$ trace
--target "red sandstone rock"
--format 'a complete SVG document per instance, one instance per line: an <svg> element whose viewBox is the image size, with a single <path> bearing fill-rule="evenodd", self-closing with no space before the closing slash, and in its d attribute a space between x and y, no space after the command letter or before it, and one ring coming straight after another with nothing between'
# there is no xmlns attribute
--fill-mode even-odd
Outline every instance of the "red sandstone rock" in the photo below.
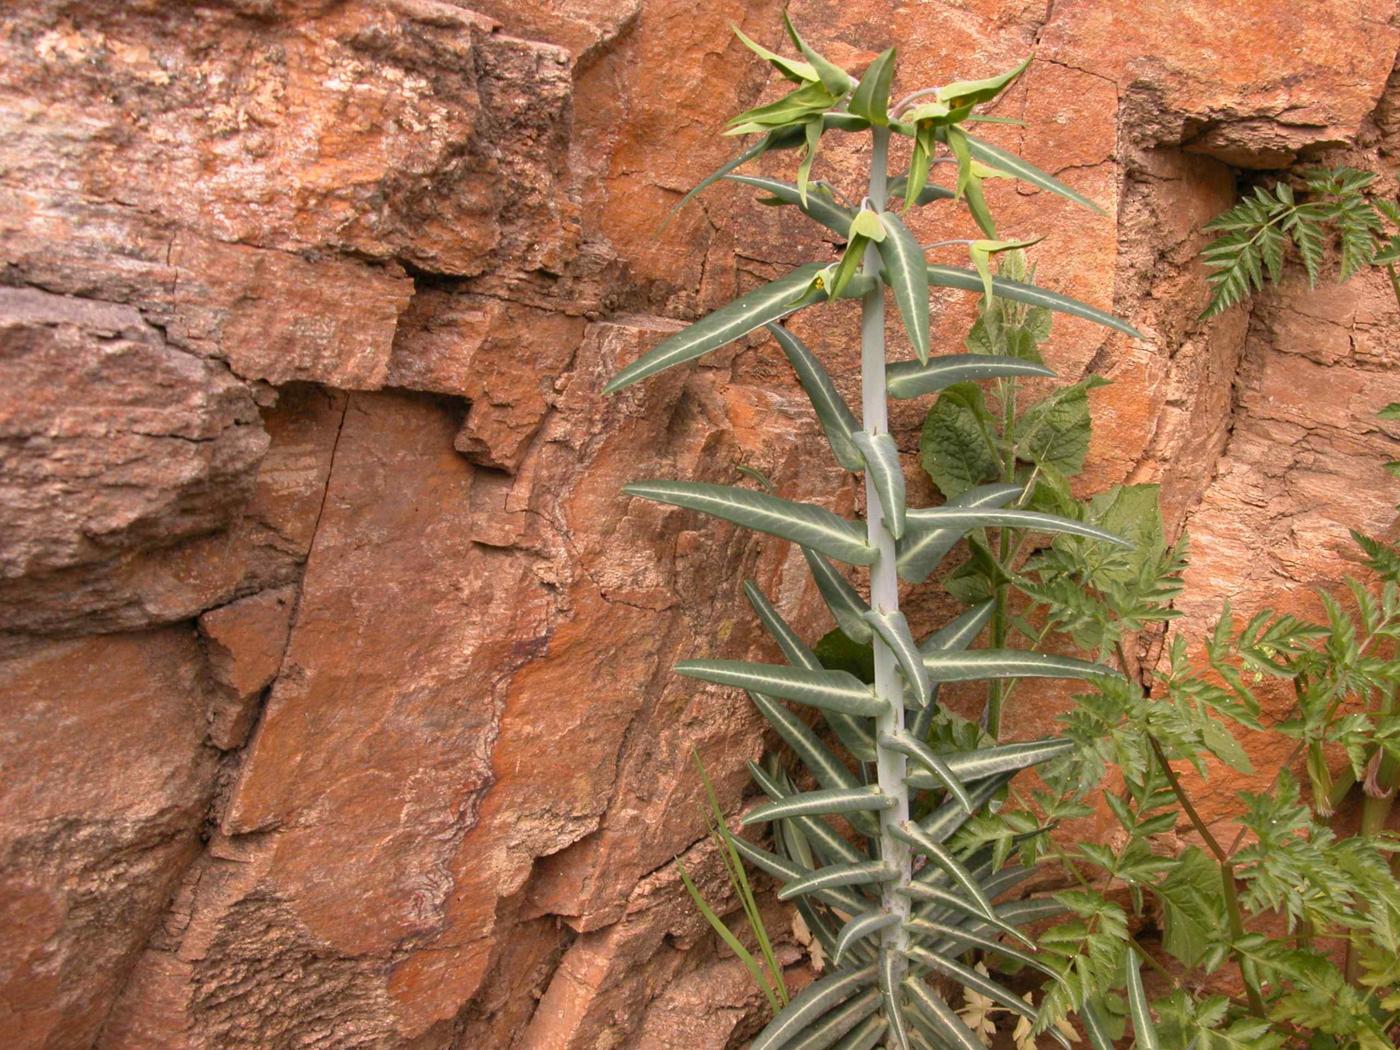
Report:
<svg viewBox="0 0 1400 1050"><path fill-rule="evenodd" d="M262 592L203 614L198 620L211 671L222 695L210 708L210 740L218 749L227 750L242 746L252 726L261 692L272 682L280 670L286 646L295 597L294 587L284 587Z"/></svg>

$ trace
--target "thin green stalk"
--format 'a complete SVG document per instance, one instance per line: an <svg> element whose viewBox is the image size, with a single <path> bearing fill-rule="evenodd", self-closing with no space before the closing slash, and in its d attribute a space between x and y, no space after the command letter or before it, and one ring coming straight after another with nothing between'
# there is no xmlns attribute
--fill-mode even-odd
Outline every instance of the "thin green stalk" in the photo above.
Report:
<svg viewBox="0 0 1400 1050"><path fill-rule="evenodd" d="M897 987L906 969L903 953L909 944L905 924L911 909L910 897L900 892L912 879L911 848L892 831L911 817L905 755L891 748L879 747L876 756L876 776L880 791L895 800L895 806L880 812L880 858L900 872L898 878L882 884L882 907L902 920L882 932L882 949L894 953L893 987ZM878 279L882 262L877 247L869 244L862 264L863 273L877 278L871 291L862 300L861 331L862 363L862 418L864 430L873 437L888 432L888 415L884 329L884 286ZM871 607L879 611L898 612L899 602L895 539L886 526L871 471L866 472L867 540L880 554L871 571ZM878 635L873 639L874 685L876 695L886 701L885 711L876 718L876 737L904 731L903 691L894 654ZM883 210L886 198L889 129L875 126L867 196L873 208Z"/></svg>
<svg viewBox="0 0 1400 1050"><path fill-rule="evenodd" d="M1016 380L1012 378L1001 382L1003 448L1001 452L1002 480L1005 484L1015 480L1015 451L1011 441L1015 420ZM991 628L992 648L1004 649L1007 635L1007 613L1010 583L1000 578L995 589ZM986 733L995 741L999 741L1001 717L1007 688L1002 680L996 679L989 684L989 694L985 722ZM1011 560L1013 556L1011 530L1003 528L999 530L998 545L998 562L1003 576L1009 574Z"/></svg>

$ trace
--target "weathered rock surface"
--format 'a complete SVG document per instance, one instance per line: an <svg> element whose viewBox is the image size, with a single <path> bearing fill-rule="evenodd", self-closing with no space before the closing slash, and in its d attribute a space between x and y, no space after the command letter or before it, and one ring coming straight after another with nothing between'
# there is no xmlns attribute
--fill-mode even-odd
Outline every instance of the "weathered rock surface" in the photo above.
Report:
<svg viewBox="0 0 1400 1050"><path fill-rule="evenodd" d="M754 337L610 399L598 394L605 377L687 320L805 260L834 258L836 242L724 185L663 223L681 193L730 154L719 120L778 88L728 33L727 18L772 46L780 36L777 1L697 10L673 0L268 0L110 5L49 0L10 13L0 28L0 613L0 916L0 1020L19 1045L59 1047L720 1048L750 1039L764 1007L682 894L671 861L682 853L708 893L724 900L690 756L698 751L732 811L764 737L742 698L670 675L681 655L772 656L741 599L742 578L754 578L809 637L828 629L801 562L784 545L618 494L624 481L654 475L732 482L741 464L773 477L781 493L852 512L861 493L831 465L809 407L771 343ZM1238 171L1337 156L1368 165L1396 151L1396 4L1370 0L1259 4L1225 18L1214 4L1130 7L1101 0L988 0L909 6L794 0L790 13L832 58L855 65L897 40L903 90L1039 57L1000 110L1027 123L986 132L1103 203L1104 217L1010 183L988 188L1007 234L1047 234L1038 280L1128 316L1147 337L1136 343L1081 322L1058 320L1047 356L1066 381L1101 373L1086 491L1124 480L1160 482L1171 525L1190 529L1195 553L1184 629L1197 631L1227 596L1243 614L1266 602L1297 608L1346 569L1346 528L1386 529L1394 501L1380 469L1399 435L1373 418L1396 389L1397 314L1382 282L1308 291L1299 281L1205 324L1200 225L1234 200ZM842 304L794 322L850 397L858 385L854 305ZM1016 734L1046 732L1062 699L1049 689L1007 716ZM966 297L939 295L938 346L956 349L972 315ZM829 178L856 183L864 158L834 137L819 160ZM911 468L922 405L894 415ZM910 607L930 627L947 609L926 594ZM808 975L795 945L783 943L795 982ZM963 234L921 217L925 240ZM1214 808L1242 785L1216 779Z"/></svg>

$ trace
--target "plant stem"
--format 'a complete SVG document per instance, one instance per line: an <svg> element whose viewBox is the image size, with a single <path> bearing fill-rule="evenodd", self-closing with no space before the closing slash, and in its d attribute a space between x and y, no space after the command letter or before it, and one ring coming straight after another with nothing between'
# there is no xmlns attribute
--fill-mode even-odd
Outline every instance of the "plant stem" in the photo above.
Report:
<svg viewBox="0 0 1400 1050"><path fill-rule="evenodd" d="M1158 740L1151 734L1147 734L1150 746L1173 792L1192 825L1219 863L1223 893L1225 900L1232 941L1239 942L1246 934L1232 862L1229 855L1210 831L1191 802ZM1262 1018L1267 1016L1256 975L1248 960L1237 951L1233 951L1242 975L1251 1012Z"/></svg>
<svg viewBox="0 0 1400 1050"><path fill-rule="evenodd" d="M1003 449L1001 453L1003 483L1012 483L1015 477L1015 452L1012 437L1015 421L1015 378L1003 380L1001 385ZM1010 583L1000 579L995 588L991 625L992 647L996 649L1004 648L1007 634L1007 610ZM999 740L1001 716L1006 693L1004 682L999 678L989 684L989 695L985 721L986 732L995 741ZM1012 555L1011 530L1003 528L999 530L997 559L1003 574L1009 574Z"/></svg>
<svg viewBox="0 0 1400 1050"><path fill-rule="evenodd" d="M912 881L911 849L892 833L892 829L910 818L905 756L891 748L879 747L876 754L877 782L882 793L896 800L893 807L880 812L880 858L899 872L898 879L883 884L882 908L901 919L882 933L882 950L896 953L892 986L897 987L906 967L902 952L908 947L904 923L910 912L910 897L898 892ZM881 265L878 250L872 242L866 249L862 272L877 278L873 288L861 301L862 418L865 431L873 436L888 432L884 314L884 288L878 277ZM871 472L866 473L867 540L879 553L871 572L871 607L880 611L897 612L899 603L895 540L886 526ZM894 654L877 635L873 642L875 694L885 701L886 709L876 718L876 735L897 734L904 729L903 691ZM882 211L885 205L889 130L875 126L868 192L872 207Z"/></svg>

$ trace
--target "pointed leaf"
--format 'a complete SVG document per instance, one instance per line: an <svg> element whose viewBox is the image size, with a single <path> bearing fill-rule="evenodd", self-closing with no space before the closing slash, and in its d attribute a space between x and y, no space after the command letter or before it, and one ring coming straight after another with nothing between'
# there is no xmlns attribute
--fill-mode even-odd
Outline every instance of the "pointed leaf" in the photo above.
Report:
<svg viewBox="0 0 1400 1050"><path fill-rule="evenodd" d="M836 202L819 190L827 184L819 182L813 185L818 192L812 192L811 186L804 202L797 185L766 177L741 175L725 175L725 179L765 191L773 199L784 204L796 206L807 215L844 238L849 228L853 215L851 211Z"/></svg>
<svg viewBox="0 0 1400 1050"><path fill-rule="evenodd" d="M813 670L822 669L816 657L770 602L756 583L747 579L744 584L745 594L765 628L774 639L789 662L795 666Z"/></svg>
<svg viewBox="0 0 1400 1050"><path fill-rule="evenodd" d="M804 877L811 873L811 869L768 851L741 837L734 836L733 844L742 857L757 868L780 880L790 881ZM838 888L824 891L813 895L827 903L850 914L857 914L869 907L869 902L848 890Z"/></svg>
<svg viewBox="0 0 1400 1050"><path fill-rule="evenodd" d="M830 93L838 98L855 86L855 80L842 68L831 62L806 43L795 28L787 12L783 11L783 19L789 36L795 45L815 70L817 75Z"/></svg>
<svg viewBox="0 0 1400 1050"><path fill-rule="evenodd" d="M920 707L928 705L930 698L930 685L923 658L914 641L906 620L902 613L874 610L867 613L865 617L885 644L894 654L904 676L913 692Z"/></svg>
<svg viewBox="0 0 1400 1050"><path fill-rule="evenodd" d="M899 176L889 181L886 194L891 197L906 197L906 193L914 197L913 204L924 205L936 200L945 200L952 199L954 195L952 191L940 185L932 184L926 184L916 190L910 182L908 176Z"/></svg>
<svg viewBox="0 0 1400 1050"><path fill-rule="evenodd" d="M994 77L973 81L957 81L939 88L936 94L937 99L954 107L980 104L992 100L1021 75L1031 62L1031 57L1027 57L1023 62L1008 72Z"/></svg>
<svg viewBox="0 0 1400 1050"><path fill-rule="evenodd" d="M813 983L796 996L787 1007L764 1028L750 1045L750 1050L779 1050L834 1008L849 999L864 988L877 983L876 967L870 966L855 970L839 970Z"/></svg>
<svg viewBox="0 0 1400 1050"><path fill-rule="evenodd" d="M922 247L909 229L895 213L886 211L880 216L888 234L879 245L885 279L891 288L908 336L920 363L927 364L929 357L930 339L929 291L927 266Z"/></svg>
<svg viewBox="0 0 1400 1050"><path fill-rule="evenodd" d="M640 380L709 352L793 311L795 298L802 294L822 267L814 262L798 268L784 277L755 289L670 337L614 376L604 388L604 393L614 393Z"/></svg>
<svg viewBox="0 0 1400 1050"><path fill-rule="evenodd" d="M628 483L622 490L626 494L710 514L746 527L787 539L849 563L865 565L872 563L878 555L852 523L819 506L789 501L748 489L706 483L659 480Z"/></svg>
<svg viewBox="0 0 1400 1050"><path fill-rule="evenodd" d="M1086 998L1078 1012L1092 1050L1114 1050L1115 1043L1109 1031L1107 1021L1097 1001Z"/></svg>
<svg viewBox="0 0 1400 1050"><path fill-rule="evenodd" d="M925 364L914 362L899 362L887 367L888 392L893 398L905 399L939 391L959 383L1017 376L1053 377L1055 373L1043 366L1027 360L987 354L958 354L937 357Z"/></svg>
<svg viewBox="0 0 1400 1050"><path fill-rule="evenodd" d="M995 295L1034 306L1040 306L1095 322L1138 339L1144 338L1138 331L1125 321L1074 299L1031 285L994 276L992 283ZM974 292L982 292L981 278L973 271L957 267L930 264L928 268L930 284L937 287L945 287Z"/></svg>
<svg viewBox="0 0 1400 1050"><path fill-rule="evenodd" d="M904 534L906 506L905 481L897 445L889 433L873 435L859 429L850 435L852 441L861 454L864 468L875 489L887 528L896 539Z"/></svg>
<svg viewBox="0 0 1400 1050"><path fill-rule="evenodd" d="M942 530L926 529L907 529L906 534L898 543L897 569L900 577L911 582L920 583L927 579L951 550L968 530L950 527ZM972 488L950 500L940 510L984 511L1005 506L1020 495L1022 490L1018 485L992 484ZM913 515L928 513L920 510L906 512L906 526Z"/></svg>
<svg viewBox="0 0 1400 1050"><path fill-rule="evenodd" d="M767 328L779 344L811 402L838 462L846 470L856 472L865 469L865 460L854 441L854 434L860 430L852 412L835 387L827 371L818 360L793 333L775 324L769 324Z"/></svg>
<svg viewBox="0 0 1400 1050"><path fill-rule="evenodd" d="M741 822L745 826L797 816L817 816L837 815L850 812L876 812L892 808L897 800L880 792L878 785L867 785L854 788L828 789L797 793L780 800L763 803L744 815Z"/></svg>
<svg viewBox="0 0 1400 1050"><path fill-rule="evenodd" d="M928 858L930 862L945 873L968 897L979 909L983 917L995 921L996 917L992 903L972 875L958 860L954 854L912 822L905 822L891 829L894 835ZM1017 933L1017 937L1030 944L1021 934Z"/></svg>
<svg viewBox="0 0 1400 1050"><path fill-rule="evenodd" d="M911 975L903 983L904 989L919 1009L921 1014L938 1040L940 1047L947 1047L953 1050L985 1050L980 1040L972 1033L954 1010L931 988L919 977Z"/></svg>
<svg viewBox="0 0 1400 1050"><path fill-rule="evenodd" d="M754 957L737 938L726 923L715 913L683 868L677 860L677 870L687 894L710 926L746 968L755 984L764 991L771 1009L776 1013L781 1009L782 1005L766 974Z"/></svg>
<svg viewBox="0 0 1400 1050"><path fill-rule="evenodd" d="M960 615L919 644L921 652L928 655L941 651L960 651L966 649L976 638L992 617L995 606L994 602L989 600L978 604Z"/></svg>
<svg viewBox="0 0 1400 1050"><path fill-rule="evenodd" d="M949 799L917 822L920 830L938 842L945 841L968 821L969 815L963 803L956 799ZM979 780L973 781L955 771L967 790L974 813L999 793L1012 777L1014 773L1002 773Z"/></svg>
<svg viewBox="0 0 1400 1050"><path fill-rule="evenodd" d="M892 951L882 951L877 961L879 968L879 985L884 1007L884 1013L893 1037L892 1050L911 1050L907 1022L899 995L898 981L900 972L906 968L901 965L902 960ZM887 1048L892 1045L887 1040Z"/></svg>
<svg viewBox="0 0 1400 1050"><path fill-rule="evenodd" d="M856 887L874 885L893 880L899 877L899 872L893 866L879 862L869 862L833 865L822 868L801 879L785 884L778 894L778 899L784 901L818 891L841 887Z"/></svg>
<svg viewBox="0 0 1400 1050"><path fill-rule="evenodd" d="M964 809L970 814L974 811L970 795L960 780L940 757L923 741L906 732L895 732L880 735L879 740L881 745L911 758L922 766L963 805Z"/></svg>
<svg viewBox="0 0 1400 1050"><path fill-rule="evenodd" d="M691 660L678 663L673 670L684 676L791 700L811 706L854 714L873 716L884 711L887 703L875 696L874 690L846 672L797 668L781 665L725 660Z"/></svg>
<svg viewBox="0 0 1400 1050"><path fill-rule="evenodd" d="M957 981L966 987L1021 1016L1034 1021L1038 1012L1018 995L972 968L961 963L952 958L927 948L914 946L905 953L912 960L918 962Z"/></svg>
<svg viewBox="0 0 1400 1050"><path fill-rule="evenodd" d="M669 214L673 215L700 193L745 163L762 155L771 149L788 148L796 145L801 139L800 133L795 136L786 129L780 129L767 135L708 175L688 191L677 204L670 209Z"/></svg>
<svg viewBox="0 0 1400 1050"><path fill-rule="evenodd" d="M965 784L972 780L983 781L987 778L1015 772L1069 753L1076 747L1071 740L1059 738L1008 744L940 756L954 775ZM914 770L908 779L912 787L933 788L941 785L929 774Z"/></svg>
<svg viewBox="0 0 1400 1050"><path fill-rule="evenodd" d="M865 912L853 918L844 925L836 941L836 949L832 960L834 965L839 966L845 951L849 946L900 922L900 916L877 909Z"/></svg>
<svg viewBox="0 0 1400 1050"><path fill-rule="evenodd" d="M883 1039L888 1023L882 1013L876 1012L837 1043L830 1044L830 1050L873 1050ZM804 1042L791 1044L789 1050L809 1050L809 1045ZM815 1043L810 1045L810 1050L828 1050L825 1044ZM875 997L877 1011L883 1000L877 990Z"/></svg>
<svg viewBox="0 0 1400 1050"><path fill-rule="evenodd" d="M946 909L952 909L977 920L982 924L1019 938L1023 937L1019 930L1005 921L993 911L992 915L986 915L975 902L939 886L920 881L913 881L897 890L913 900L940 905ZM966 928L959 927L960 935L966 932Z"/></svg>
<svg viewBox="0 0 1400 1050"><path fill-rule="evenodd" d="M732 21L729 27L746 47L760 57L771 64L788 79L799 84L819 80L816 70L810 63L788 58L769 50L746 36Z"/></svg>
<svg viewBox="0 0 1400 1050"><path fill-rule="evenodd" d="M1109 677L1121 677L1118 672L1108 666L1074 658L1018 649L988 649L962 652L936 652L922 657L931 680L941 682L956 682L1035 677L1060 678L1082 680Z"/></svg>
<svg viewBox="0 0 1400 1050"><path fill-rule="evenodd" d="M872 988L850 1000L806 1028L802 1034L784 1046L784 1050L828 1050L849 1033L850 1045L856 1045L873 1031L874 1035L870 1042L863 1043L866 1048L873 1046L883 1028L883 1019L877 1015L882 1000L878 989Z"/></svg>
<svg viewBox="0 0 1400 1050"><path fill-rule="evenodd" d="M1068 199L1100 215L1107 214L1102 207L1020 157L973 136L965 133L972 155L979 160L1025 182Z"/></svg>
<svg viewBox="0 0 1400 1050"><path fill-rule="evenodd" d="M1129 1010L1132 1022L1137 1050L1160 1050L1160 1042L1150 1014L1147 998L1140 972L1140 965L1135 951L1131 948L1125 953L1124 974Z"/></svg>
<svg viewBox="0 0 1400 1050"><path fill-rule="evenodd" d="M831 564L810 548L804 547L803 552L821 594L841 631L854 642L869 643L873 637L873 630L863 617L869 608L854 587Z"/></svg>
<svg viewBox="0 0 1400 1050"><path fill-rule="evenodd" d="M894 69L895 48L889 48L873 60L862 76L847 106L850 112L865 118L878 125L888 124L887 107Z"/></svg>
<svg viewBox="0 0 1400 1050"><path fill-rule="evenodd" d="M832 863L842 862L851 864L864 862L870 859L839 835L829 824L817 817L799 815L785 819L797 826L819 852L828 857ZM792 790L787 790L758 765L750 762L748 766L751 776L768 797L777 802L797 793ZM864 834L878 836L878 824L867 814L853 812L844 815L849 822ZM868 822L869 831L862 830L858 822L862 820ZM758 698L762 694L750 694Z"/></svg>

